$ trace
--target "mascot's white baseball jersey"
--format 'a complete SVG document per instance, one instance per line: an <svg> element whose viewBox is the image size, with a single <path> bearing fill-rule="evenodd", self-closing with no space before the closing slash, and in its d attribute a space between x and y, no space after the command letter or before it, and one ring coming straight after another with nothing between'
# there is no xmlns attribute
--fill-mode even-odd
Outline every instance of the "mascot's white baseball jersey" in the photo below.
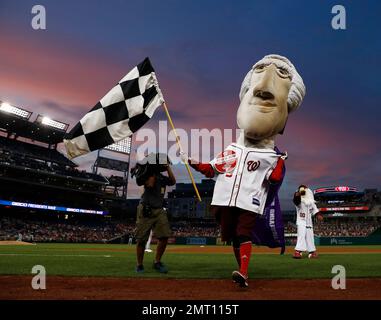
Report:
<svg viewBox="0 0 381 320"><path fill-rule="evenodd" d="M233 143L227 147L225 151L221 153L214 159L210 163L218 175L213 195L212 205L227 206L238 207L255 213L262 214L265 206L269 184L268 179L276 165L280 155L271 149L259 149L248 147L244 147Z"/></svg>
<svg viewBox="0 0 381 320"><path fill-rule="evenodd" d="M305 251L312 253L316 251L316 248L314 244L314 238L312 218L319 210L315 203L313 192L308 188L301 188L298 190L301 194L300 199L300 203L297 205L295 205L296 209L297 219L296 223L297 225L297 242L295 250L300 252Z"/></svg>

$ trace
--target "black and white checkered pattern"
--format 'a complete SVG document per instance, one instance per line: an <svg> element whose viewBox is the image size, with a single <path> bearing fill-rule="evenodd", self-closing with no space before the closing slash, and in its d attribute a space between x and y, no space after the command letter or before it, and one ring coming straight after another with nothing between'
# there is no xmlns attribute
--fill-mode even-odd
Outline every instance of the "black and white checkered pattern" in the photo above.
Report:
<svg viewBox="0 0 381 320"><path fill-rule="evenodd" d="M152 66L149 59L147 58L135 67L91 109L69 133L65 136L64 141L68 156L70 159L110 145L123 139L130 136L145 124L153 115L155 111L164 101Z"/></svg>

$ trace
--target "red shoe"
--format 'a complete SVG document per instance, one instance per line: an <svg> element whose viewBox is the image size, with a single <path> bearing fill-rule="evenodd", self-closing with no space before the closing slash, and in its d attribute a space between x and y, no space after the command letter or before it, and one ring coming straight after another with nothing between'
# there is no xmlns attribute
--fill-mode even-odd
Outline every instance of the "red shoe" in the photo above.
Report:
<svg viewBox="0 0 381 320"><path fill-rule="evenodd" d="M308 258L313 259L317 259L318 257L318 255L316 251L314 252L310 252L308 256Z"/></svg>
<svg viewBox="0 0 381 320"><path fill-rule="evenodd" d="M300 251L295 251L293 255L293 258L296 259L302 259L302 255Z"/></svg>

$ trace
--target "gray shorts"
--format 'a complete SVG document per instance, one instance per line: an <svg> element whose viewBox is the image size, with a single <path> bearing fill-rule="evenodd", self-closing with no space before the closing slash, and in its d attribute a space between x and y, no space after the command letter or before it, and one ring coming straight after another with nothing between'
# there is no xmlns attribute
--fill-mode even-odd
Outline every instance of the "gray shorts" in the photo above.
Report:
<svg viewBox="0 0 381 320"><path fill-rule="evenodd" d="M143 243L147 243L151 229L153 230L153 233L156 238L169 238L172 234L169 223L166 210L162 208L156 209L152 209L152 214L148 217L143 217L143 205L139 204L137 208L136 234L137 242Z"/></svg>

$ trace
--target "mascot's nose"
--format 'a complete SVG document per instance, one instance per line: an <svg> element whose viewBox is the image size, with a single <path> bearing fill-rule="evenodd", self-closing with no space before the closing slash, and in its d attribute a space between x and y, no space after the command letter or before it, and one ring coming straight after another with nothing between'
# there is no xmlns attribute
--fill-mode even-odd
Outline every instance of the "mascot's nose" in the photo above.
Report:
<svg viewBox="0 0 381 320"><path fill-rule="evenodd" d="M276 68L277 67L272 64L268 66L267 66L263 72L261 73L261 77L256 85L254 89L253 95L264 100L270 100L274 99L274 83L276 75Z"/></svg>

